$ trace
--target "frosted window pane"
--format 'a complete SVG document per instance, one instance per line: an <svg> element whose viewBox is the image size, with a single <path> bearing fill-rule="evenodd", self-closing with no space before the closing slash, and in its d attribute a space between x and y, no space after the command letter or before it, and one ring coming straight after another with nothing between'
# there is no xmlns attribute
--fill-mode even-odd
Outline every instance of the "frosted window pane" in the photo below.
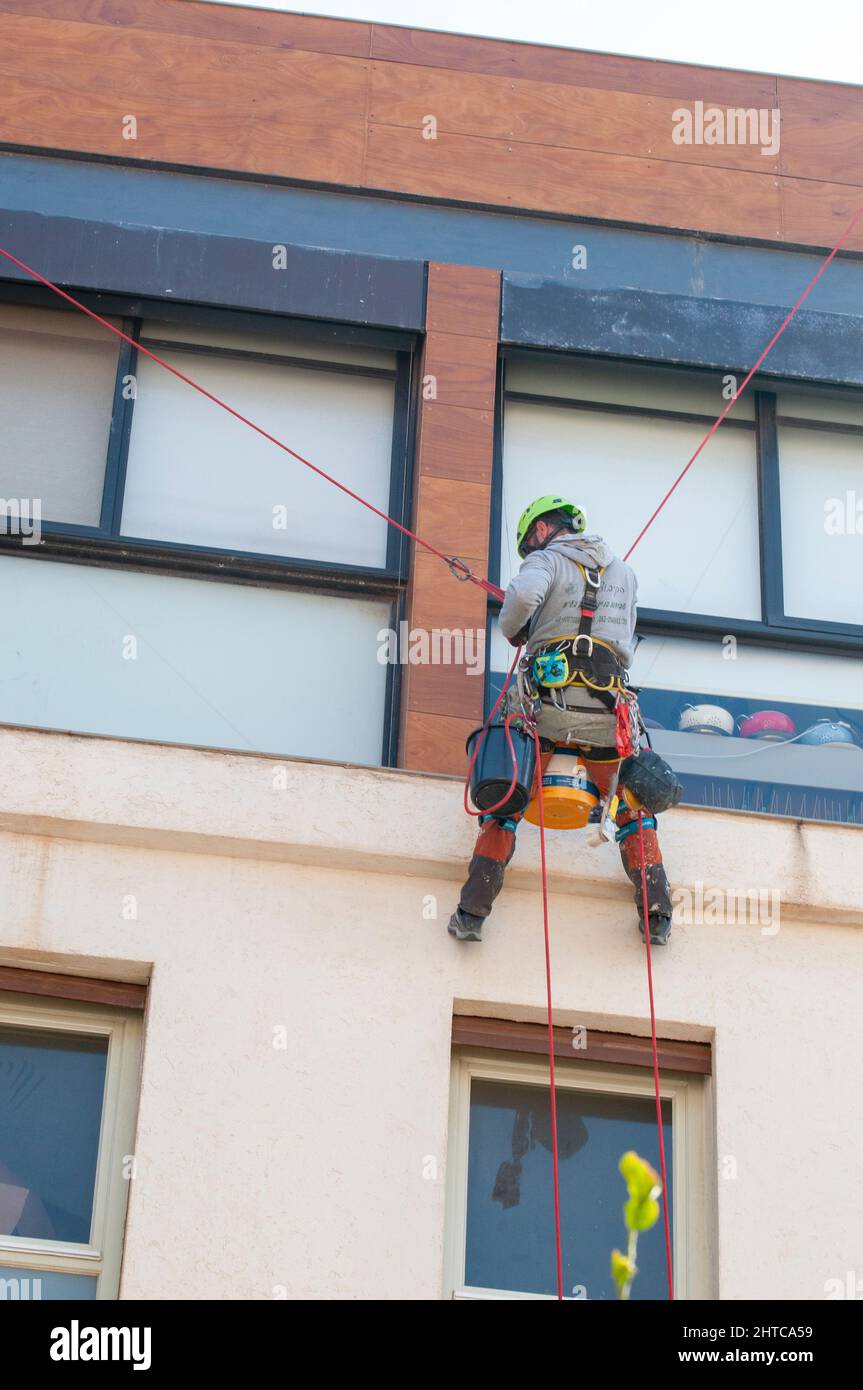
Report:
<svg viewBox="0 0 863 1390"><path fill-rule="evenodd" d="M381 568L386 561L387 523L149 360L139 361L137 397L134 408L122 526L124 535ZM394 382L244 361L165 352L165 359L381 510L388 511L394 400Z"/></svg>
<svg viewBox="0 0 863 1390"><path fill-rule="evenodd" d="M99 524L117 361L119 340L82 315L0 305L0 497L40 499L42 520L87 525Z"/></svg>
<svg viewBox="0 0 863 1390"><path fill-rule="evenodd" d="M238 331L230 328L206 328L182 322L145 321L142 327L142 338L197 344L242 351L253 351L393 370L397 367L395 353L375 348L314 339L285 336L283 325L275 318L267 332L257 328L255 332Z"/></svg>
<svg viewBox="0 0 863 1390"><path fill-rule="evenodd" d="M704 436L701 426L510 402L507 407L504 436L501 586L505 587L520 563L515 550L515 527L521 511L537 494L560 492L581 505L587 513L588 532L601 534L622 557ZM754 619L761 618L756 458L754 433L719 429L640 543L631 562L638 576L640 607Z"/></svg>
<svg viewBox="0 0 863 1390"><path fill-rule="evenodd" d="M21 557L1 557L0 588L12 611L27 611L27 623L7 623L0 632L0 718L2 722L176 743L241 749L379 765L381 759L387 667L378 662L378 631L390 625L390 605L382 602L55 563ZM123 659L130 635L138 640L135 659Z"/></svg>
<svg viewBox="0 0 863 1390"><path fill-rule="evenodd" d="M598 361L538 357L508 360L506 368L506 391L546 395L707 415L716 418L728 403L723 394L725 375L718 371L702 378L682 377L672 369L661 369L627 364L623 366ZM748 388L728 414L736 419L754 419L754 398Z"/></svg>
<svg viewBox="0 0 863 1390"><path fill-rule="evenodd" d="M828 654L798 653L737 645L737 659L726 659L721 638L714 642L647 636L639 643L631 672L632 684L682 691L698 690L766 701L792 698L797 701L821 704L827 692L841 705L863 709L863 662Z"/></svg>
<svg viewBox="0 0 863 1390"><path fill-rule="evenodd" d="M837 423L847 423L863 427L863 400L850 397L844 394L835 396L788 392L778 392L776 400L777 415Z"/></svg>
<svg viewBox="0 0 863 1390"><path fill-rule="evenodd" d="M779 427L779 446L785 611L789 616L863 624L863 436Z"/></svg>

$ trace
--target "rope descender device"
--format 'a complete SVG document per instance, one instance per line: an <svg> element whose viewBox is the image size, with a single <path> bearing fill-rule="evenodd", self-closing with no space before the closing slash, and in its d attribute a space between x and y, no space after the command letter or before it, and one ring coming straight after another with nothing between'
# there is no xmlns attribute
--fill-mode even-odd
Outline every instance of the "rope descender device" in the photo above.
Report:
<svg viewBox="0 0 863 1390"><path fill-rule="evenodd" d="M476 578L465 562L459 556L452 556L450 557L444 557L450 571L454 578L460 582L468 582ZM459 573L456 567L459 567L463 572Z"/></svg>

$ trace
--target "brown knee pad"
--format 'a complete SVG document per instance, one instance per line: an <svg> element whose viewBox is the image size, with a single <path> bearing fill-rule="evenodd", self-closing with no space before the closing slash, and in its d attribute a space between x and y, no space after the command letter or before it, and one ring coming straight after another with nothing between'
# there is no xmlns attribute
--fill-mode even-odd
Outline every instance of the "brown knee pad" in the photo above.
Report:
<svg viewBox="0 0 863 1390"><path fill-rule="evenodd" d="M514 853L516 838L512 820L503 824L491 818L482 823L468 871L468 876L462 889L458 906L464 911L478 917L485 918L490 914L493 904L503 885L505 870Z"/></svg>

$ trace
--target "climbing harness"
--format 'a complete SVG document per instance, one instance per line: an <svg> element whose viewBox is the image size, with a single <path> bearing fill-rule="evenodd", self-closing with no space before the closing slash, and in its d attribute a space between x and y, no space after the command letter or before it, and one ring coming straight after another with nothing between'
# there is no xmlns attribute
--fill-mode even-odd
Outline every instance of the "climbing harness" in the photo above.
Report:
<svg viewBox="0 0 863 1390"><path fill-rule="evenodd" d="M578 633L549 639L535 652L531 674L536 684L551 689L561 689L576 684L584 684L609 710L614 710L618 693L627 688L627 674L617 654L609 644L593 637L592 632L604 568L590 569L576 561L584 584Z"/></svg>
<svg viewBox="0 0 863 1390"><path fill-rule="evenodd" d="M3 247L0 255L103 327L132 346L244 424L443 561L457 580L473 583L502 601L503 591L489 581L473 574L458 556L448 556L314 464L202 386L93 311ZM557 1300L564 1300L561 1232L552 996L543 788L540 777L537 795L539 826L545 953L557 1290ZM713 436L863 216L862 204L760 355L623 556L626 562ZM667 1186L649 928L645 933L655 1099L663 1192L663 1208L669 1300L674 1298ZM475 743L465 787L464 804L469 814L487 815L499 809L495 805L473 813L467 802L471 773L485 735L502 702L523 650L519 646L503 687ZM540 741L528 701L522 707L520 734L533 739L537 766L541 757ZM638 812L644 919L648 923L648 900L642 812ZM513 765L510 793L515 787L519 776L513 737L513 717L508 714L504 722ZM571 504L552 498L551 507L571 507L574 521L584 529L583 514ZM519 539L519 550L529 527L528 523ZM591 656L597 643L585 644ZM539 499L535 506L549 499Z"/></svg>

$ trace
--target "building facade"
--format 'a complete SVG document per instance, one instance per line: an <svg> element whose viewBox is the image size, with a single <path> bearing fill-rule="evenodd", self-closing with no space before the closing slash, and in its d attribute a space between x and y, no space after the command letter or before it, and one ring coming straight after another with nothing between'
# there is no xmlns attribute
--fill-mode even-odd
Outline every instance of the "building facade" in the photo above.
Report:
<svg viewBox="0 0 863 1390"><path fill-rule="evenodd" d="M7 1298L548 1298L555 1290L539 836L527 825L482 945L456 943L446 932L476 829L462 808L466 739L493 706L512 656L496 627L498 601L409 540L400 525L503 588L515 570L514 522L535 494L571 494L620 555L632 544L720 412L729 414L636 547L640 639L632 671L653 741L684 782L684 803L661 821L676 909L671 944L653 958L676 1298L860 1297L857 1193L861 822L863 818L863 364L863 222L846 231L863 200L861 89L203 3L0 0L0 389L3 594L0 739L6 776L0 810L0 1279ZM572 1298L610 1299L609 1250L623 1241L620 1154L632 1148L658 1163L645 954L615 848L556 831L548 841L565 1291ZM667 1297L661 1230L642 1237L634 1297ZM836 243L844 244L738 400L734 393ZM245 417L228 414L155 357ZM55 284L122 335L54 293Z"/></svg>

